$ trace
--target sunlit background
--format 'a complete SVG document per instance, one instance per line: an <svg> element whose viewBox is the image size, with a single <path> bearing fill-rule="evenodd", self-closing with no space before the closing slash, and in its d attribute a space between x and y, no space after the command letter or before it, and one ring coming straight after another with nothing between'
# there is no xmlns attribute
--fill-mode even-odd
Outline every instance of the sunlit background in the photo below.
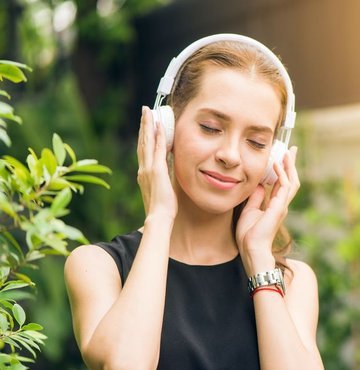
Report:
<svg viewBox="0 0 360 370"><path fill-rule="evenodd" d="M142 222L143 212L136 180L136 155L135 150L141 104L152 105L158 82L171 58L197 38L219 32L236 32L253 37L264 43L281 56L293 80L296 97L298 117L292 140L299 148L298 164L302 187L291 208L288 223L294 238L294 256L310 263L318 276L320 301L319 346L327 370L360 370L359 290L360 272L360 34L360 2L356 0L202 0L0 0L0 58L22 62L33 68L29 81L12 91L13 103L25 123L21 126L14 124L8 128L14 144L10 149L1 146L1 152L25 158L29 146L38 151L50 145L52 135L55 131L83 157L96 159L113 169L110 191L89 188L84 196L75 200L68 221L83 231L90 241L108 240L117 234L137 228ZM43 324L48 338L46 345L32 369L84 370L72 333L69 309L63 282L63 258L56 257L45 260L34 278L38 285L37 301L28 303L34 320Z"/></svg>

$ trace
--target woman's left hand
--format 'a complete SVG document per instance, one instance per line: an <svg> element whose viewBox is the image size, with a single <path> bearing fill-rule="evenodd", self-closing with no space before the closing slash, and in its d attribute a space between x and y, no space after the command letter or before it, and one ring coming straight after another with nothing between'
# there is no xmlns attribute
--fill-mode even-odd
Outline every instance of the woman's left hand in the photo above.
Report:
<svg viewBox="0 0 360 370"><path fill-rule="evenodd" d="M275 260L272 251L272 245L276 234L288 211L288 206L298 191L300 184L295 164L297 149L296 147L291 147L284 157L283 167L275 163L274 169L278 177L278 179L273 188L266 209L262 210L261 207L265 197L265 190L262 185L258 185L254 192L249 198L240 216L236 229L236 240L243 263L248 276L275 268Z"/></svg>

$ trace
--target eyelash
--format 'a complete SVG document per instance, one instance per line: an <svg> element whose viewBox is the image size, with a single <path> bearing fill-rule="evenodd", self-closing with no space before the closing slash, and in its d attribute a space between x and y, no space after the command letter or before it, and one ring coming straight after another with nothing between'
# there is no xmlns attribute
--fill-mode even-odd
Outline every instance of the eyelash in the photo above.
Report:
<svg viewBox="0 0 360 370"><path fill-rule="evenodd" d="M202 130L207 133L213 135L217 134L222 131L221 130L211 127L208 126L203 124L199 124ZM248 140L248 143L256 149L260 149L258 150L264 149L266 148L266 144L260 143L256 141L252 140Z"/></svg>
<svg viewBox="0 0 360 370"><path fill-rule="evenodd" d="M200 124L200 128L204 131L209 134L216 134L220 132L221 130L207 126L203 124Z"/></svg>
<svg viewBox="0 0 360 370"><path fill-rule="evenodd" d="M251 145L257 149L265 149L266 147L266 145L253 140L248 140L248 141L250 144Z"/></svg>

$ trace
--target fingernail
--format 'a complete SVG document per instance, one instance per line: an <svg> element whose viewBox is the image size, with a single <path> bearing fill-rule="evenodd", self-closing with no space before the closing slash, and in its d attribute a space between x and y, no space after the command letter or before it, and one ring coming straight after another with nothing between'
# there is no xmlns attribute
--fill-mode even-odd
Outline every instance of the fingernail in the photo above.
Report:
<svg viewBox="0 0 360 370"><path fill-rule="evenodd" d="M144 106L142 106L142 115L145 115L146 111L146 107Z"/></svg>

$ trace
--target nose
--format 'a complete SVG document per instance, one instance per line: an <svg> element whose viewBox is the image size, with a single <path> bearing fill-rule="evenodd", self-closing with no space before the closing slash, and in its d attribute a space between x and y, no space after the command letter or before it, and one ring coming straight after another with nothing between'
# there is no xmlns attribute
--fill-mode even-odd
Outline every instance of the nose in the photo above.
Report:
<svg viewBox="0 0 360 370"><path fill-rule="evenodd" d="M217 161L218 161L226 168L233 168L239 166L241 162L240 147L239 143L238 141L233 139L234 140L224 140L221 144L221 145L216 152L215 156Z"/></svg>

